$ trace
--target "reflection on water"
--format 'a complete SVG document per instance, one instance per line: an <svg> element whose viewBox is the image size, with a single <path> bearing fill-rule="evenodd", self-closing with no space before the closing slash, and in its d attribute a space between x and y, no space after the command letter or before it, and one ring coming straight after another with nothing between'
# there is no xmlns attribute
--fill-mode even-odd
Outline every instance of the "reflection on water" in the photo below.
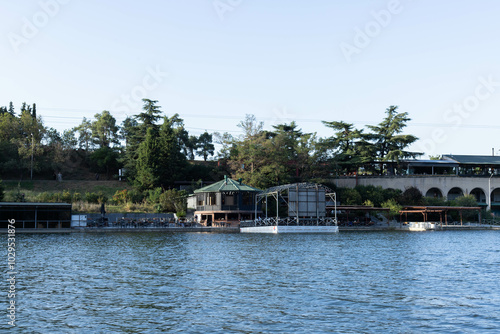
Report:
<svg viewBox="0 0 500 334"><path fill-rule="evenodd" d="M355 233L343 232L332 235L271 235L182 233L107 234L17 235L18 252L17 267L19 272L17 322L19 332L52 333L151 333L166 332L215 333L240 333L271 332L290 333L352 332L433 333L497 333L500 328L500 294L498 290L500 279L500 233L488 231L410 233L392 232Z"/></svg>

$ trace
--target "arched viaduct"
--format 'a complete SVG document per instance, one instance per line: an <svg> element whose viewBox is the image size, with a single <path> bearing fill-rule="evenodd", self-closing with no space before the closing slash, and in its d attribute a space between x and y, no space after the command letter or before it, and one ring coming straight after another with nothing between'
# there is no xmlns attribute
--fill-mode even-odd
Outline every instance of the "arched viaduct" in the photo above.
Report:
<svg viewBox="0 0 500 334"><path fill-rule="evenodd" d="M424 196L431 197L442 197L451 200L464 195L471 194L475 196L479 205L488 205L490 202L492 207L500 208L500 178L494 177L479 177L439 176L406 176L402 177L394 176L389 177L365 176L342 177L332 180L338 187L354 187L357 185L367 185L380 186L383 188L390 188L404 190L409 187L415 187L421 191ZM487 201L488 188L490 188L491 202Z"/></svg>

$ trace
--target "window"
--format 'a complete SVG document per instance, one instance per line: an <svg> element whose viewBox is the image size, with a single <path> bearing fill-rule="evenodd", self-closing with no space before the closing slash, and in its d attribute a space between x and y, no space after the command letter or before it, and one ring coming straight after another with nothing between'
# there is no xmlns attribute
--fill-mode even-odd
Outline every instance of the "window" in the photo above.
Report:
<svg viewBox="0 0 500 334"><path fill-rule="evenodd" d="M216 205L216 194L214 193L209 193L208 196L208 205Z"/></svg>

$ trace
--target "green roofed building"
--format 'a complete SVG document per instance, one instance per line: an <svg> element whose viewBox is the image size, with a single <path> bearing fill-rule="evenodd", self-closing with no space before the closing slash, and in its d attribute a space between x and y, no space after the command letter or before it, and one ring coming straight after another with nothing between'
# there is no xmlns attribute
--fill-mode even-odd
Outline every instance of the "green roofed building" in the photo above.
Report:
<svg viewBox="0 0 500 334"><path fill-rule="evenodd" d="M188 208L195 210L194 214L198 222L206 226L223 227L238 227L241 220L250 220L255 219L255 214L261 214L260 206L256 208L255 200L256 196L261 190L244 184L239 179L238 181L231 179L226 176L223 180L199 189L195 190L188 200Z"/></svg>

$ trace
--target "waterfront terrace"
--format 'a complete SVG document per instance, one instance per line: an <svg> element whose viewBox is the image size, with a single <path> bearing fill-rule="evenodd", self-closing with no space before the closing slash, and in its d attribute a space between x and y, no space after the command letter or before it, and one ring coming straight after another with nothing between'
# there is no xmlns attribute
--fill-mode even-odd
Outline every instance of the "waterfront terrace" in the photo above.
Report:
<svg viewBox="0 0 500 334"><path fill-rule="evenodd" d="M396 173L389 175L364 175L359 173L351 176L340 176L331 181L340 187L354 187L358 185L370 185L403 190L410 187L414 187L420 190L424 196L431 197L445 198L449 201L461 196L470 194L476 197L478 206L489 208L495 212L500 213L500 156L460 155L443 155L440 160L409 160L401 161Z"/></svg>

